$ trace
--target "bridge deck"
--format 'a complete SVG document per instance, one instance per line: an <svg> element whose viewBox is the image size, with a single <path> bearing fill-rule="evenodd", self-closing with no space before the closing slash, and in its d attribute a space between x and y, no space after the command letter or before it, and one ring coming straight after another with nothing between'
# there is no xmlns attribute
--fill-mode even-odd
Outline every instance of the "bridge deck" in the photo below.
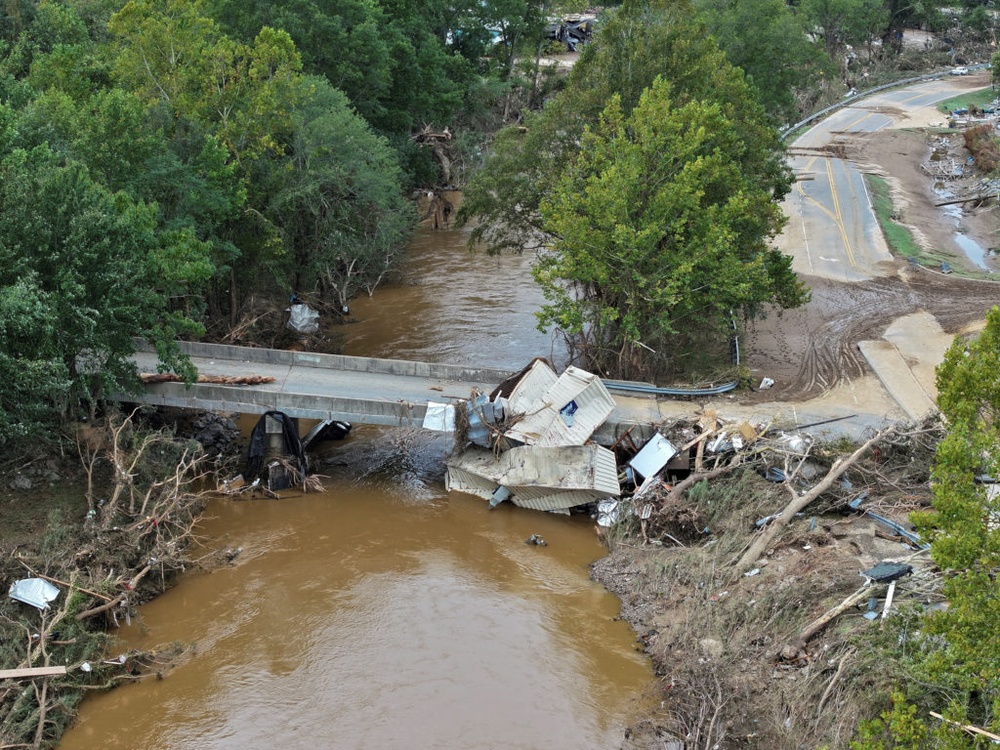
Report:
<svg viewBox="0 0 1000 750"><path fill-rule="evenodd" d="M290 416L311 419L339 419L361 424L422 426L428 402L456 404L471 397L473 389L487 393L512 373L507 371L425 363L204 344L187 344L183 346L202 375L273 377L275 382L250 386L240 386L199 383L186 388L180 383L149 384L140 396L122 395L118 400L186 408L257 414L270 410L281 410ZM639 425L647 435L652 424L660 420L655 398L631 399L617 408L594 437L606 445L631 426ZM153 352L139 351L135 358L141 372L156 372L157 358Z"/></svg>

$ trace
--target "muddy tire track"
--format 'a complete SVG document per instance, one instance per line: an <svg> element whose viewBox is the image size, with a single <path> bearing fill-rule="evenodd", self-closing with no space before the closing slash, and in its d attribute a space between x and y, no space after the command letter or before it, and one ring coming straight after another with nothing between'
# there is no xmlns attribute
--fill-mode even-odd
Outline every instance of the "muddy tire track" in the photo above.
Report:
<svg viewBox="0 0 1000 750"><path fill-rule="evenodd" d="M923 310L933 314L947 334L956 335L985 316L985 312L1000 301L1000 285L922 271L904 271L901 275L848 284L817 278L806 278L812 289L813 299L804 310L787 311L750 324L747 330L747 361L751 369L778 381L767 397L794 400L811 398L837 385L866 375L871 371L858 348L858 342L880 338L896 319Z"/></svg>

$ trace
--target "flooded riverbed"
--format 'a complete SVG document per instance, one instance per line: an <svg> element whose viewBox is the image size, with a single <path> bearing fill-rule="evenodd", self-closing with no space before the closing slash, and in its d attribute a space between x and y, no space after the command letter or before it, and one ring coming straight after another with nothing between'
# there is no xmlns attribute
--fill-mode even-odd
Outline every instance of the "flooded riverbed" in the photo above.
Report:
<svg viewBox="0 0 1000 750"><path fill-rule="evenodd" d="M164 648L176 642L190 646L187 656L161 680L149 679L86 700L78 723L59 746L64 750L199 748L438 748L442 750L509 748L616 748L653 675L628 625L617 620L618 601L589 579L588 564L605 554L590 518L557 516L505 506L490 511L482 500L444 490L439 471L448 443L426 433L359 426L346 441L328 446L324 494L288 494L279 501L213 499L199 532L207 550L243 548L233 563L210 573L192 573L176 588L143 608L142 621L125 630L123 647ZM495 295L470 289L471 278L490 279L491 271L466 252L461 234L417 239L432 244L416 250L416 281L358 305L348 353L518 367L533 356L548 356L549 338L535 330L529 309L501 295L499 309L488 307ZM456 314L438 283L443 272L464 292ZM545 537L548 547L524 544L532 533ZM451 314L463 319L477 311L479 324L462 326ZM435 329L433 316L447 321Z"/></svg>

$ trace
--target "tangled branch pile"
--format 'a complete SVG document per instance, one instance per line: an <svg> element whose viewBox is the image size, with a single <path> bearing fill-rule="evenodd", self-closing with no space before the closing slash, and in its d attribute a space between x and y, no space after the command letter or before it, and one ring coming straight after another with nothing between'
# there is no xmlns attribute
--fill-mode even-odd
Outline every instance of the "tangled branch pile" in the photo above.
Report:
<svg viewBox="0 0 1000 750"><path fill-rule="evenodd" d="M765 428L739 450L711 456L686 477L663 475L608 532L612 554L594 566L594 576L622 598L624 615L632 623L660 678L653 699L659 708L635 726L625 748L635 750L681 742L687 747L847 748L861 719L867 717L886 687L873 640L890 631L880 616L886 606L888 585L858 575L881 561L894 560L912 566L914 573L896 584L893 614L915 604L941 601L940 576L924 551L876 519L897 520L902 529L911 510L929 504L928 466L943 429L936 421L917 426L885 429L861 445L815 443L789 435L764 436ZM692 447L718 431L718 424L710 430L688 429L697 436ZM672 433L668 437L680 446L685 437Z"/></svg>
<svg viewBox="0 0 1000 750"><path fill-rule="evenodd" d="M185 552L191 540L195 522L204 505L203 495L191 489L202 479L200 468L202 453L196 442L179 441L165 432L143 432L130 417L114 417L101 427L84 426L78 433L78 451L87 477L86 512L77 518L50 516L47 535L35 546L18 546L6 551L0 561L0 578L7 581L38 576L56 584L62 591L50 608L42 610L10 599L0 601L0 663L6 668L66 666L66 674L23 680L0 680L0 747L51 747L71 720L75 706L87 691L103 689L161 668L163 654L129 653L107 660L105 652L113 644L106 628L130 619L137 605L166 589L172 576L190 564Z"/></svg>

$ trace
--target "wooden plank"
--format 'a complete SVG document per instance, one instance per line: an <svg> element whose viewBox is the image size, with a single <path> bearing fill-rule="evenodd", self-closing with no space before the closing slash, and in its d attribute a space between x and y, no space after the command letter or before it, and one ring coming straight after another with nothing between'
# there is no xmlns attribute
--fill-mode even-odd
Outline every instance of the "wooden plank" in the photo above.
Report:
<svg viewBox="0 0 1000 750"><path fill-rule="evenodd" d="M0 680L9 679L63 675L68 671L65 665L59 666L27 668L0 670Z"/></svg>

